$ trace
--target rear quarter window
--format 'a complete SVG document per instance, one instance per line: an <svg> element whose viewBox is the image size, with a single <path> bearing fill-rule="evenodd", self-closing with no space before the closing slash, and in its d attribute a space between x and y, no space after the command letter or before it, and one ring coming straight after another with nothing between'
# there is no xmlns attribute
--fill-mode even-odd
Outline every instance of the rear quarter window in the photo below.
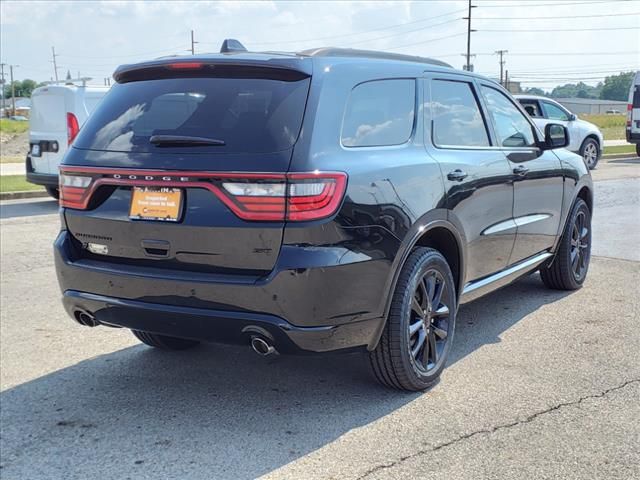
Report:
<svg viewBox="0 0 640 480"><path fill-rule="evenodd" d="M346 106L342 129L341 138L342 145L346 147L365 147L399 145L407 142L412 134L415 121L416 89L414 79L390 79L371 81L357 85L352 91Z"/></svg>
<svg viewBox="0 0 640 480"><path fill-rule="evenodd" d="M115 85L98 106L85 125L74 143L74 147L82 149L125 152L165 152L180 151L216 153L268 153L286 150L294 145L300 131L309 87L309 78L291 81L257 78L196 77L192 78L169 78L138 81ZM160 147L150 143L150 136L165 135L209 138L223 141L222 145Z"/></svg>

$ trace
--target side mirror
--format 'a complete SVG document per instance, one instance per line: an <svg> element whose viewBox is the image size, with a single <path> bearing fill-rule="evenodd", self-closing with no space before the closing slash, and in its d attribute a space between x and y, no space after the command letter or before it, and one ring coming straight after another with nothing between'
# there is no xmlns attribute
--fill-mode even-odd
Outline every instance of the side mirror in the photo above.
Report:
<svg viewBox="0 0 640 480"><path fill-rule="evenodd" d="M569 117L568 119L569 121L573 121L577 120L577 116L575 114L571 113L570 115L569 113Z"/></svg>
<svg viewBox="0 0 640 480"><path fill-rule="evenodd" d="M569 143L569 136L568 129L564 126L560 124L549 123L545 127L545 144L543 149L551 149L562 148L566 147Z"/></svg>

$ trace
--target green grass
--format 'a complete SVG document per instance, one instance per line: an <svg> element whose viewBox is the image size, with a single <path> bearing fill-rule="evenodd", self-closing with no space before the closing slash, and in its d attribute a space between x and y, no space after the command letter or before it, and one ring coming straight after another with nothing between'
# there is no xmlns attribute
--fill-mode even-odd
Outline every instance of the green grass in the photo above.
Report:
<svg viewBox="0 0 640 480"><path fill-rule="evenodd" d="M636 149L635 145L621 145L619 146L613 146L605 147L603 153L604 154L614 154L635 153Z"/></svg>
<svg viewBox="0 0 640 480"><path fill-rule="evenodd" d="M626 115L612 115L601 114L597 115L580 115L579 117L584 120L592 123L599 127L603 134L605 140L620 140L625 138Z"/></svg>
<svg viewBox="0 0 640 480"><path fill-rule="evenodd" d="M0 176L0 193L21 191L34 190L42 190L45 188L39 185L35 185L27 182L24 175L10 175L8 176Z"/></svg>
<svg viewBox="0 0 640 480"><path fill-rule="evenodd" d="M11 135L23 133L29 130L29 122L25 121L16 121L8 119L0 119L0 132Z"/></svg>

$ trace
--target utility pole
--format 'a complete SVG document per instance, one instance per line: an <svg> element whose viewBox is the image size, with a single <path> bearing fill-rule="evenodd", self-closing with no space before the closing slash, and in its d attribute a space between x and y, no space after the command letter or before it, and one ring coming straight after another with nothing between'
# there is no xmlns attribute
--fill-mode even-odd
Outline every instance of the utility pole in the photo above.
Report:
<svg viewBox="0 0 640 480"><path fill-rule="evenodd" d="M510 91L509 88L509 77L508 70L506 70L505 75L505 80L504 87L508 90L506 91Z"/></svg>
<svg viewBox="0 0 640 480"><path fill-rule="evenodd" d="M194 40L194 30L191 30L191 54L194 55L195 55L195 44L199 43Z"/></svg>
<svg viewBox="0 0 640 480"><path fill-rule="evenodd" d="M471 56L471 33L476 31L471 29L471 16L472 8L476 8L476 6L471 4L471 0L468 0L468 17L462 17L468 20L467 33L467 44L466 59L466 63L465 70L469 71L471 66L470 62Z"/></svg>
<svg viewBox="0 0 640 480"><path fill-rule="evenodd" d="M7 64L3 63L0 63L0 67L1 87L1 96L2 100L1 102L1 106L3 113L7 113L5 111L5 94L4 89L5 85L4 66Z"/></svg>
<svg viewBox="0 0 640 480"><path fill-rule="evenodd" d="M466 65L463 67L465 70L473 72L474 70L474 65L475 64L471 63L470 64L468 68ZM473 62L476 56L476 54L469 54L470 62ZM467 53L462 53L461 55L466 58L467 57Z"/></svg>
<svg viewBox="0 0 640 480"><path fill-rule="evenodd" d="M55 52L55 47L52 46L52 51L53 65L54 69L55 77L56 82L58 82L58 71L56 59L57 56Z"/></svg>
<svg viewBox="0 0 640 480"><path fill-rule="evenodd" d="M507 51L509 50L498 50L494 52L499 55L500 59L499 64L500 62L500 84L504 86L505 84L504 80L503 73L504 64L507 62L503 60L503 55L509 52Z"/></svg>
<svg viewBox="0 0 640 480"><path fill-rule="evenodd" d="M13 69L14 67L18 67L20 65L9 65L10 71L11 93L12 91L12 115L15 116L16 114L15 93L15 87L13 73Z"/></svg>

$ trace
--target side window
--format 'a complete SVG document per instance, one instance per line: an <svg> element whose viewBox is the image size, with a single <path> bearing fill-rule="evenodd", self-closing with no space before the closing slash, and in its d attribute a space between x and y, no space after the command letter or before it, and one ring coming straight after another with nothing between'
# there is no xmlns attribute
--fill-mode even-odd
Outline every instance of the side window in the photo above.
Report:
<svg viewBox="0 0 640 480"><path fill-rule="evenodd" d="M535 118L539 118L543 117L540 107L537 101L533 100L519 100L521 104L530 117Z"/></svg>
<svg viewBox="0 0 640 480"><path fill-rule="evenodd" d="M543 101L544 108L547 118L550 119L564 121L568 121L568 116L565 111L560 108L552 103Z"/></svg>
<svg viewBox="0 0 640 480"><path fill-rule="evenodd" d="M482 86L482 90L487 104L487 107L494 121L496 132L498 139L499 145L505 147L526 147L535 145L535 138L532 127L526 118L504 94L495 89L490 87Z"/></svg>
<svg viewBox="0 0 640 480"><path fill-rule="evenodd" d="M442 147L448 146L452 147L457 146L474 147L490 145L488 134L477 100L469 83L460 81L435 80L431 81L431 102L430 107L432 118L432 136L434 145Z"/></svg>
<svg viewBox="0 0 640 480"><path fill-rule="evenodd" d="M352 91L346 108L341 137L342 144L347 147L386 146L406 143L411 136L414 124L416 95L415 80L411 79L392 79L367 82L357 85Z"/></svg>

